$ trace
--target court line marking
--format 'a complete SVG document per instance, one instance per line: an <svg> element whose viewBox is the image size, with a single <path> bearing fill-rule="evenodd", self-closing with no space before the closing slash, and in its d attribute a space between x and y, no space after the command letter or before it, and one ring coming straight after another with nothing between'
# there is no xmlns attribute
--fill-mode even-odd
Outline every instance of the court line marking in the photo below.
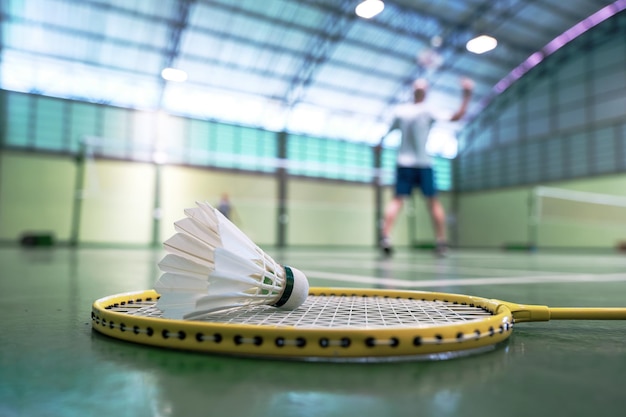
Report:
<svg viewBox="0 0 626 417"><path fill-rule="evenodd" d="M359 262L358 268L377 269L381 271L404 271L427 272L443 273L470 274L482 276L487 275L492 276L494 275L513 274L525 276L538 274L545 275L563 275L564 271L548 271L508 268L489 268L469 266L465 266L457 264L440 264L404 263L394 262L393 265L385 265L384 262L367 261L365 262ZM350 261L332 260L324 260L324 265L339 268L355 269L355 263ZM300 264L304 269L304 262Z"/></svg>
<svg viewBox="0 0 626 417"><path fill-rule="evenodd" d="M626 257L619 253L611 254L570 254L548 253L516 253L457 251L452 251L449 257L442 261L479 261L483 259L490 262L501 261L511 265L526 264L531 260L540 265L559 265L565 263L569 265L592 265L615 266L626 266ZM366 252L362 253L350 251L335 251L331 252L312 251L308 252L288 252L289 259L293 261L318 260L319 258L348 261L357 261L368 260L382 262L387 261L380 258L379 252ZM395 255L393 261L417 260L421 262L438 262L430 253L401 252Z"/></svg>
<svg viewBox="0 0 626 417"><path fill-rule="evenodd" d="M448 278L425 280L406 280L359 275L344 274L320 271L314 271L306 270L305 273L310 280L327 280L395 287L412 288L452 286L471 286L494 285L527 284L556 283L613 282L626 282L626 273L608 274L579 274L530 276L512 277L470 278Z"/></svg>

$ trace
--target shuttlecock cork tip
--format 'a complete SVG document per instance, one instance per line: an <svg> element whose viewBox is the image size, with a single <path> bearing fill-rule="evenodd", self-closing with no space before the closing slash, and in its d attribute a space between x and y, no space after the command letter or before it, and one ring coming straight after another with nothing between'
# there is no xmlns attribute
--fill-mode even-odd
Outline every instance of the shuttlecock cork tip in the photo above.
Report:
<svg viewBox="0 0 626 417"><path fill-rule="evenodd" d="M292 310L297 308L304 303L308 295L309 289L309 283L304 273L295 268L284 266L286 283L285 284L285 288L280 298L274 305L276 307L287 310Z"/></svg>

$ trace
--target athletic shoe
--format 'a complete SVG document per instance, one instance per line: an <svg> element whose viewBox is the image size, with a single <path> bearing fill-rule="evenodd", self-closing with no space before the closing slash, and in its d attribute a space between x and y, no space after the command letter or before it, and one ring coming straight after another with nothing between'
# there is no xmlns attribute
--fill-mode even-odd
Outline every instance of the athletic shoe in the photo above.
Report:
<svg viewBox="0 0 626 417"><path fill-rule="evenodd" d="M443 242L439 242L436 244L435 251L435 256L442 258L446 257L448 251L448 247L447 243Z"/></svg>
<svg viewBox="0 0 626 417"><path fill-rule="evenodd" d="M379 245L384 256L387 257L391 257L393 253L393 248L389 239L390 238L382 238Z"/></svg>

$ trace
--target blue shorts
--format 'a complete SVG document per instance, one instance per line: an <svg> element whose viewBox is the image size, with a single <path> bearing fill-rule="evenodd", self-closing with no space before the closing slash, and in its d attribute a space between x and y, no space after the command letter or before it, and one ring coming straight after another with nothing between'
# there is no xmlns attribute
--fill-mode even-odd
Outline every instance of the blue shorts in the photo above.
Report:
<svg viewBox="0 0 626 417"><path fill-rule="evenodd" d="M433 197L438 193L435 184L434 172L431 167L426 168L403 167L399 166L396 169L396 183L395 192L396 196L410 196L414 187L419 187L423 195L426 197Z"/></svg>

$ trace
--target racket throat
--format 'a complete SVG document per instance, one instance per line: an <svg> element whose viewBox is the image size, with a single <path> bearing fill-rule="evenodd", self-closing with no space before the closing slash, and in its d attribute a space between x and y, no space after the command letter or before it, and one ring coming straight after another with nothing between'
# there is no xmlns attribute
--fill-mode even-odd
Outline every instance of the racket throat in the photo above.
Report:
<svg viewBox="0 0 626 417"><path fill-rule="evenodd" d="M512 312L515 323L524 322L549 321L551 318L551 312L549 307L538 305L527 305L505 302L500 302Z"/></svg>

